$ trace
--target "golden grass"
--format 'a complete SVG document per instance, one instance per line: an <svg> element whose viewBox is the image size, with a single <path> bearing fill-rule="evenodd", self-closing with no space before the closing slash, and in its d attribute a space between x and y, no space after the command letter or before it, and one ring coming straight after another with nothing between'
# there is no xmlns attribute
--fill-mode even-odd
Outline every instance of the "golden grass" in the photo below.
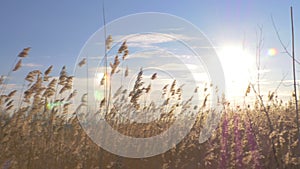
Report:
<svg viewBox="0 0 300 169"><path fill-rule="evenodd" d="M209 94L206 94L202 105L192 105L190 100L181 101L181 88L176 86L176 79L170 84L166 84L162 90L165 100L161 105L141 104L139 99L143 94L148 94L151 89L151 84L145 85L143 81L143 70L141 69L136 79L134 86L131 91L119 90L103 99L99 104L100 111L113 96L116 106L104 116L110 125L124 135L143 138L158 135L174 123L174 108L179 105L185 110L191 108L197 110L198 115L195 123L189 134L177 145L165 153L148 158L140 159L132 159L118 156L104 150L96 145L86 134L82 128L74 112L69 112L70 100L75 97L81 97L82 104L79 106L87 106L86 96L77 96L77 91L72 89L73 76L68 76L66 67L63 67L58 78L54 78L50 76L53 66L51 66L43 73L39 70L30 71L25 80L29 83L29 87L24 91L21 106L16 106L13 98L18 92L14 90L0 96L0 167L8 169L26 168L31 169L49 168L53 169L64 168L68 169L81 168L125 168L133 169L138 168L148 169L159 168L178 168L182 169L189 168L268 168L296 168L300 166L300 155L295 115L292 101L285 105L271 92L269 96L267 110L263 110L258 99L253 108L229 107L227 102L223 103L224 109L222 118L211 138L203 144L198 143L199 134L205 125L206 119L210 110L205 108ZM148 111L162 111L159 119L148 124L117 120L116 115L121 107L126 110L137 109L144 109ZM117 54L111 66L110 76L114 75L121 62ZM118 50L118 54L122 54L122 60L126 59L129 52L125 41ZM26 57L30 48L25 48L18 56ZM21 66L21 59L12 70L17 71ZM195 88L193 92L207 92L207 87L202 90ZM271 120L273 130L271 134L267 117ZM79 61L79 67L85 66L86 60ZM272 153L272 141L275 145L276 153ZM111 37L105 42L110 46L112 42ZM156 80L157 74L151 75L151 80ZM125 71L125 77L129 75L128 66ZM250 94L250 84L246 91L246 95ZM72 114L71 118L64 118L68 114ZM268 111L269 117L265 115L264 111ZM54 105L50 103L61 103ZM63 95L67 97L57 97ZM104 85L104 79L101 84Z"/></svg>

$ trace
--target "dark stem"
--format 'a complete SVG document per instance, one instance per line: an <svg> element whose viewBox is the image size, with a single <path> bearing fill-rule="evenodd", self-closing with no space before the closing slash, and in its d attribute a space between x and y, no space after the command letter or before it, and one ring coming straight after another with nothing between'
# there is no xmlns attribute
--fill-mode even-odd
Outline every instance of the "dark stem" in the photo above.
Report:
<svg viewBox="0 0 300 169"><path fill-rule="evenodd" d="M294 41L294 32L293 15L293 11L292 7L290 7L291 21L292 37L292 50L293 66L293 78L294 94L295 101L296 115L296 120L298 136L299 142L300 140L299 123L298 104L297 93L296 75L295 62L295 58Z"/></svg>

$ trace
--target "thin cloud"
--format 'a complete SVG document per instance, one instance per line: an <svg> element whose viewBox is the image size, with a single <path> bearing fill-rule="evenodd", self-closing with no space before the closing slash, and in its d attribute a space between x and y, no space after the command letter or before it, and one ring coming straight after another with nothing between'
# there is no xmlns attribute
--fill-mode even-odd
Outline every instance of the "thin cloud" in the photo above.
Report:
<svg viewBox="0 0 300 169"><path fill-rule="evenodd" d="M159 29L162 31L180 31L184 30L184 27L178 27L176 28L169 28Z"/></svg>
<svg viewBox="0 0 300 169"><path fill-rule="evenodd" d="M189 37L185 35L181 34L177 34L171 33L173 34L155 33L151 33L147 34L140 34L129 36L127 40L129 47L131 43L135 43L144 45L147 44L147 45L164 43L176 41L185 41L195 39L194 37Z"/></svg>
<svg viewBox="0 0 300 169"><path fill-rule="evenodd" d="M31 67L29 68L36 67L41 67L44 65L33 63L24 63L23 66L26 67Z"/></svg>
<svg viewBox="0 0 300 169"><path fill-rule="evenodd" d="M130 54L128 58L130 59L135 58L162 58L171 57L173 56L170 52L160 49L156 49L158 50L148 50L140 51Z"/></svg>
<svg viewBox="0 0 300 169"><path fill-rule="evenodd" d="M263 69L259 70L259 73L262 74L271 72L271 69Z"/></svg>
<svg viewBox="0 0 300 169"><path fill-rule="evenodd" d="M128 44L133 43L150 44L157 44L161 43L170 42L175 40L177 39L175 39L169 35L165 34L159 34L153 33L151 34L142 34L136 35L131 37L127 40Z"/></svg>
<svg viewBox="0 0 300 169"><path fill-rule="evenodd" d="M187 64L181 63L183 64L175 63L167 63L169 64L164 64L157 67L163 70L172 71L189 71L193 73L200 73L197 71L204 71L202 66L197 65L193 64Z"/></svg>

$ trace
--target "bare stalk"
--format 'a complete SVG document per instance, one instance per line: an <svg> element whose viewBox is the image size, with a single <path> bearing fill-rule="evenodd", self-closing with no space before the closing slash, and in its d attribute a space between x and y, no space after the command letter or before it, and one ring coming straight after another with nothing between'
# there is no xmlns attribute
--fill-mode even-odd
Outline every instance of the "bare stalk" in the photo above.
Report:
<svg viewBox="0 0 300 169"><path fill-rule="evenodd" d="M258 42L256 48L256 59L257 75L257 90L259 95L261 95L260 85L260 81L261 65L261 61L260 59L261 55L261 51L263 47L263 41L262 32L263 34L262 26L259 26L259 35L257 32Z"/></svg>
<svg viewBox="0 0 300 169"><path fill-rule="evenodd" d="M283 42L280 36L279 32L277 28L274 20L272 16L271 15L272 24L276 34L277 38L279 41L284 51L284 53L286 53L289 57L293 58L292 54L288 51L287 47ZM299 62L298 60L294 58L294 61L298 64L300 64L300 60Z"/></svg>
<svg viewBox="0 0 300 169"><path fill-rule="evenodd" d="M11 68L4 79L3 84L1 87L0 91L0 95L2 95L5 91L7 87L9 79L10 76L13 71L14 65L17 63L18 57L16 57L14 63L13 61L13 66L12 64Z"/></svg>
<svg viewBox="0 0 300 169"><path fill-rule="evenodd" d="M291 21L292 37L292 50L293 66L293 78L294 94L295 103L296 113L296 120L298 136L299 142L300 140L299 123L298 104L297 91L296 72L295 63L295 58L294 41L294 31L293 14L293 10L291 5L290 9Z"/></svg>
<svg viewBox="0 0 300 169"><path fill-rule="evenodd" d="M104 73L105 78L104 91L104 96L107 101L106 102L106 110L105 114L109 113L108 112L109 106L108 91L107 93L108 85L108 79L107 81L108 75L108 64L107 51L107 47L105 42L105 57L104 55L105 64L105 75ZM102 7L103 12L103 16L104 32L104 41L106 41L107 36L106 29L106 24L105 9L105 5L103 0L103 7L102 5L103 9Z"/></svg>

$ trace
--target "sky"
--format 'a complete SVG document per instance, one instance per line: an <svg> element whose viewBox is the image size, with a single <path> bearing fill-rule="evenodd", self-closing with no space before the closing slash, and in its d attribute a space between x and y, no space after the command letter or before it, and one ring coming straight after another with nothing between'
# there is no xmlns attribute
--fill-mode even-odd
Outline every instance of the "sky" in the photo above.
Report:
<svg viewBox="0 0 300 169"><path fill-rule="evenodd" d="M298 46L300 11L300 2L295 0L279 0L275 1L261 0L242 1L238 0L212 0L208 1L196 0L182 1L166 0L162 1L156 0L147 1L131 0L108 0L104 2L106 24L114 21L121 17L138 13L151 12L167 13L184 19L198 28L208 39L218 54L224 70L226 83L230 97L233 101L237 95L243 95L249 81L254 81L249 76L254 76L255 72L249 75L247 67L255 68L255 55L261 27L263 43L261 51L261 83L264 91L275 90L281 79L286 75L285 82L279 89L282 96L289 95L293 89L289 86L292 79L291 70L292 60L286 55L277 37L272 23L271 16L273 17L282 41L290 49L291 45L290 6L293 6L294 14L296 42L296 58L300 60L298 54L300 50ZM68 70L72 74L81 51L88 40L97 30L102 28L104 24L103 17L103 0L97 0L82 1L76 0L57 0L47 1L29 0L25 1L3 0L0 3L0 46L0 74L5 76L15 63L16 56L24 47L32 47L29 56L25 59L21 70L12 74L9 83L22 83L22 79L29 70L37 69L45 70L49 65L53 65L57 74L62 66L66 65ZM134 27L141 27L142 25L137 24L121 28L130 30ZM238 58L241 54L251 58L250 60Z"/></svg>

